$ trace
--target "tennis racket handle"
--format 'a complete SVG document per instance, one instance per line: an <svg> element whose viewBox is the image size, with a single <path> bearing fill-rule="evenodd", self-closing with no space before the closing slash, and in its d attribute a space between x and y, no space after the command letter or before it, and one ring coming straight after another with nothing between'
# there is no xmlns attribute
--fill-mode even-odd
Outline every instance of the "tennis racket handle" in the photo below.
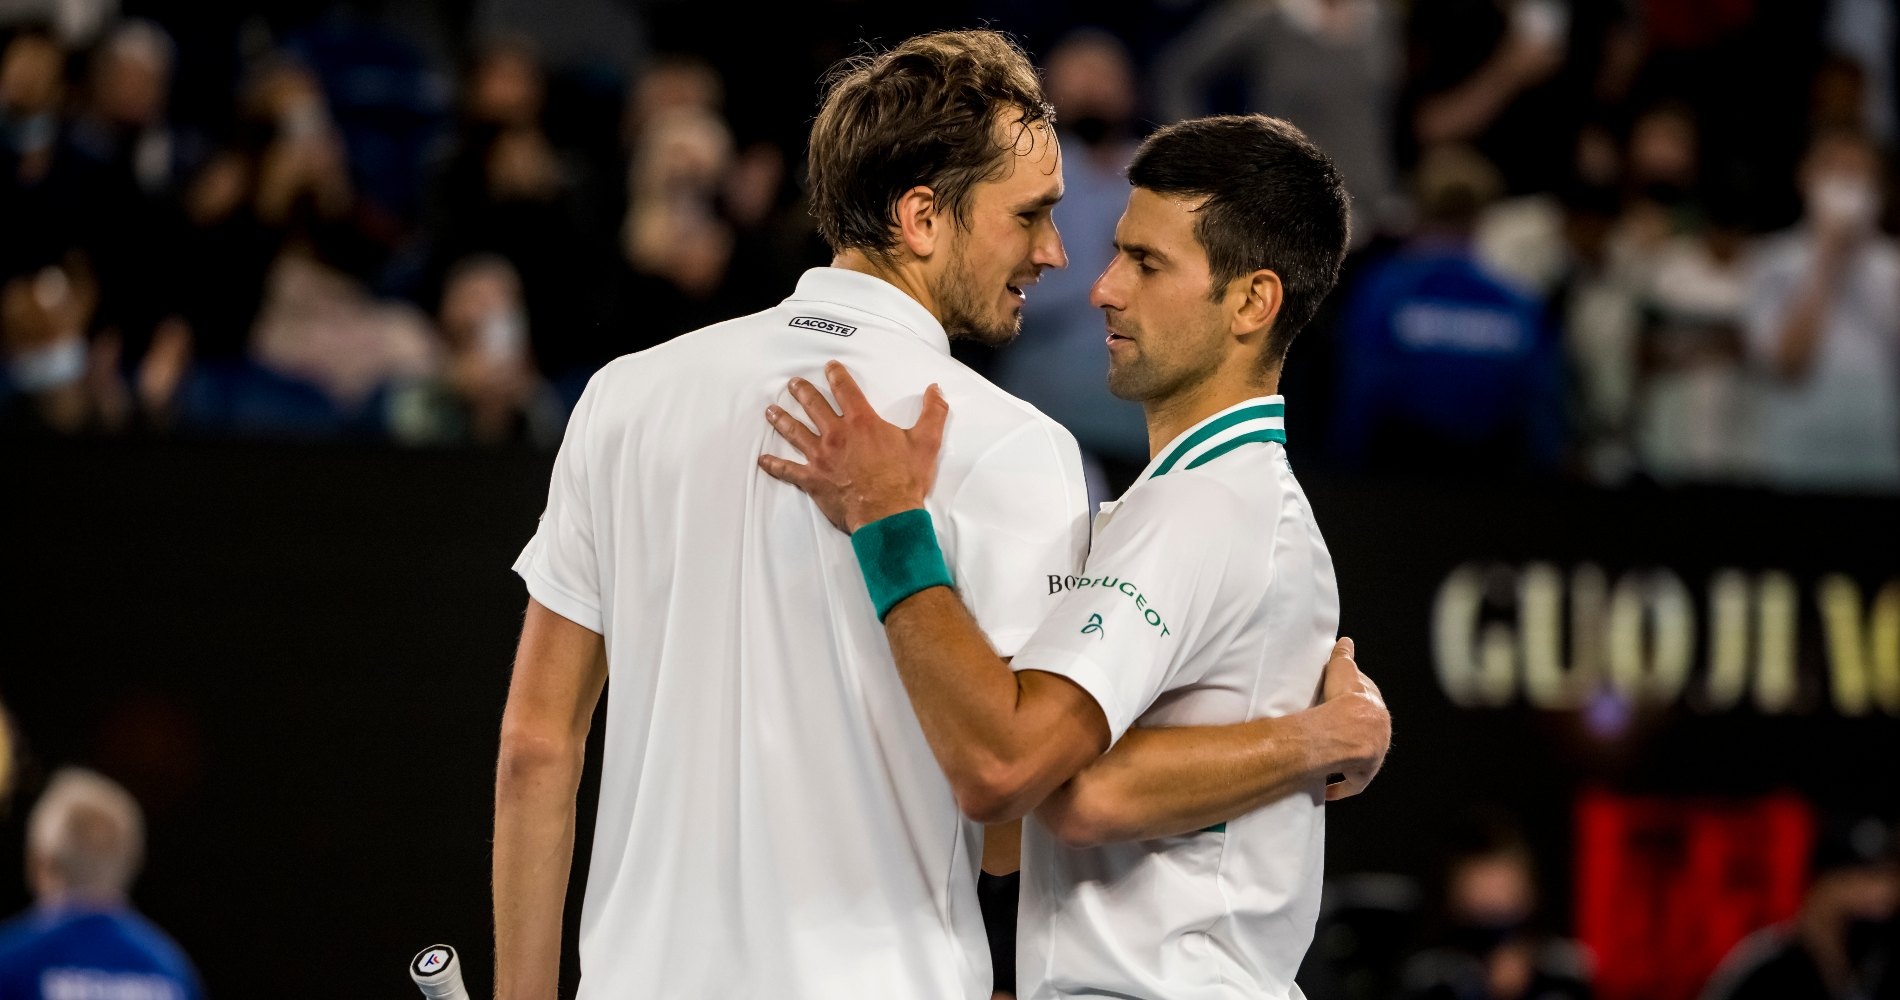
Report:
<svg viewBox="0 0 1900 1000"><path fill-rule="evenodd" d="M424 996L437 1000L472 1000L464 984L458 955L453 947L443 944L436 944L422 950L412 961L410 968L412 978Z"/></svg>

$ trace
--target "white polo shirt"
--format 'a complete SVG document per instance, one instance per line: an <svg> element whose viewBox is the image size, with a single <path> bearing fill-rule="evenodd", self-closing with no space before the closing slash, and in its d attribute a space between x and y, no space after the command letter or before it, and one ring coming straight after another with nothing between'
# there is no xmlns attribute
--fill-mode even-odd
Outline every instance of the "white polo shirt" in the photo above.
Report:
<svg viewBox="0 0 1900 1000"><path fill-rule="evenodd" d="M1084 574L1066 581L1061 603L1013 661L1014 668L1048 671L1075 680L1100 703L1116 740L1131 726L1214 725L1288 714L1312 706L1337 631L1339 607L1332 560L1284 452L1283 400L1275 396L1252 399L1205 419L1165 447L1118 503L1103 505ZM1284 1000L1301 996L1293 979L1314 932L1322 878L1325 789L1315 784L1230 823L1190 835L1081 850L1064 849L1033 817L1024 827L1017 982L1023 998L1110 997L1155 1000Z"/></svg>
<svg viewBox="0 0 1900 1000"><path fill-rule="evenodd" d="M599 808L579 940L582 1000L746 998L973 1000L989 997L992 979L976 891L982 828L963 819L911 709L848 542L801 492L756 468L762 451L797 458L763 419L768 402L801 412L784 388L794 374L822 386L825 361L843 361L882 416L904 425L916 420L927 385L940 383L951 408L937 481L928 504L959 592L1000 655L1013 655L1055 603L1047 579L1074 572L1087 548L1086 497L1076 444L1064 429L951 359L943 327L918 303L882 280L824 267L807 272L791 299L768 311L711 327L614 361L594 377L575 411L555 465L546 514L514 567L541 604L605 637L610 678Z"/></svg>

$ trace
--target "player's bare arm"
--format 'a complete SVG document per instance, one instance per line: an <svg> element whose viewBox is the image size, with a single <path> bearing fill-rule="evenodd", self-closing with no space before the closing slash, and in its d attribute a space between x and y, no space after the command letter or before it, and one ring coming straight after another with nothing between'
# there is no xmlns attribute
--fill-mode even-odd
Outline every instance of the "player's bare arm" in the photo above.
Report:
<svg viewBox="0 0 1900 1000"><path fill-rule="evenodd" d="M1108 726L1099 706L1071 680L1039 671L1015 672L993 652L958 597L947 587L930 587L891 606L884 621L895 660L930 744L966 813L987 823L1012 818L1032 809L1107 750ZM1390 725L1369 681L1362 682L1374 697L1328 711L1348 737L1305 745L1287 729L1329 728L1324 720L1261 720L1236 726L1143 730L1104 772L1069 789L1043 818L1062 825L1078 843L1108 830L1146 837L1191 830L1236 817L1306 781L1336 772L1364 776L1341 789L1341 797L1365 787L1382 756ZM764 471L809 493L832 522L848 533L879 519L921 507L931 483L947 405L937 392L928 393L918 424L907 431L882 421L842 367L833 363L825 371L841 414L811 384L795 379L790 388L816 429L774 406L766 414L773 427L809 461L803 465L770 456L760 458ZM1224 777L1217 788L1200 769L1210 765ZM1150 798L1145 790L1171 782L1170 794ZM1353 666L1351 684L1364 680Z"/></svg>
<svg viewBox="0 0 1900 1000"><path fill-rule="evenodd" d="M1077 848L1187 834L1228 821L1326 780L1326 798L1333 802L1362 793L1381 767L1390 742L1390 716L1377 686L1357 668L1352 639L1341 638L1324 670L1320 705L1298 713L1224 726L1132 728L1102 756L1064 784L1034 809L1039 821L1065 846ZM1019 864L1020 828L1013 823L992 825L986 832L983 871L996 876L1015 871Z"/></svg>
<svg viewBox="0 0 1900 1000"><path fill-rule="evenodd" d="M1352 639L1340 639L1324 671L1320 705L1293 714L1222 726L1132 728L1105 754L1051 794L1035 811L1041 823L1070 848L1187 834L1242 816L1285 796L1309 789L1331 779L1324 792L1328 800L1344 799L1365 790L1382 765L1390 740L1390 717L1377 686L1355 665Z"/></svg>
<svg viewBox="0 0 1900 1000"><path fill-rule="evenodd" d="M496 784L493 879L496 961L495 996L500 1000L554 1000L558 983L564 901L574 847L576 795L581 778L585 744L592 717L608 673L602 636L561 616L530 599L503 718Z"/></svg>

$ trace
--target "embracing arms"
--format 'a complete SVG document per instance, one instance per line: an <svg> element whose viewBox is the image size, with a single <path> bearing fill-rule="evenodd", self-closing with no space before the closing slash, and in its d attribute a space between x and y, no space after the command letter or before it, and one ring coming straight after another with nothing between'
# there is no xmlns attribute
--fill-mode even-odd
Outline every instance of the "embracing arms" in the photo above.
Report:
<svg viewBox="0 0 1900 1000"><path fill-rule="evenodd" d="M1308 782L1337 772L1350 776L1330 798L1356 793L1376 772L1389 736L1389 721L1376 687L1352 666L1349 647L1337 669L1329 667L1329 695L1340 704L1304 719L1294 716L1229 726L1138 730L1107 756L1110 725L1094 697L1066 677L1037 670L1015 671L993 651L955 592L936 585L914 592L890 605L883 621L898 669L929 744L966 814L984 822L999 822L1023 815L1050 799L1042 819L1066 839L1083 842L1106 836L1143 837L1185 832L1234 817ZM938 390L927 392L919 423L907 430L881 421L843 366L833 363L825 372L841 413L805 380L793 380L790 390L817 429L772 406L766 416L776 430L807 459L806 465L764 455L761 468L811 495L832 522L847 532L921 506L935 477L935 464L948 407Z"/></svg>

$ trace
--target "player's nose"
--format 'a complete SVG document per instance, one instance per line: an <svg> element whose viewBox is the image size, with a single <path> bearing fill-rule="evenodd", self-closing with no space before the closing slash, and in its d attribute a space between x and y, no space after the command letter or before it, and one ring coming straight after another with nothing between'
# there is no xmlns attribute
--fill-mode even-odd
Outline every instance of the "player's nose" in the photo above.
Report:
<svg viewBox="0 0 1900 1000"><path fill-rule="evenodd" d="M1090 303L1094 308L1122 310L1125 303L1115 280L1116 264L1112 262L1095 281L1090 290Z"/></svg>
<svg viewBox="0 0 1900 1000"><path fill-rule="evenodd" d="M1032 262L1041 269L1054 268L1065 268L1069 265L1065 245L1058 230L1052 222L1047 226L1046 235L1039 239L1032 255Z"/></svg>

